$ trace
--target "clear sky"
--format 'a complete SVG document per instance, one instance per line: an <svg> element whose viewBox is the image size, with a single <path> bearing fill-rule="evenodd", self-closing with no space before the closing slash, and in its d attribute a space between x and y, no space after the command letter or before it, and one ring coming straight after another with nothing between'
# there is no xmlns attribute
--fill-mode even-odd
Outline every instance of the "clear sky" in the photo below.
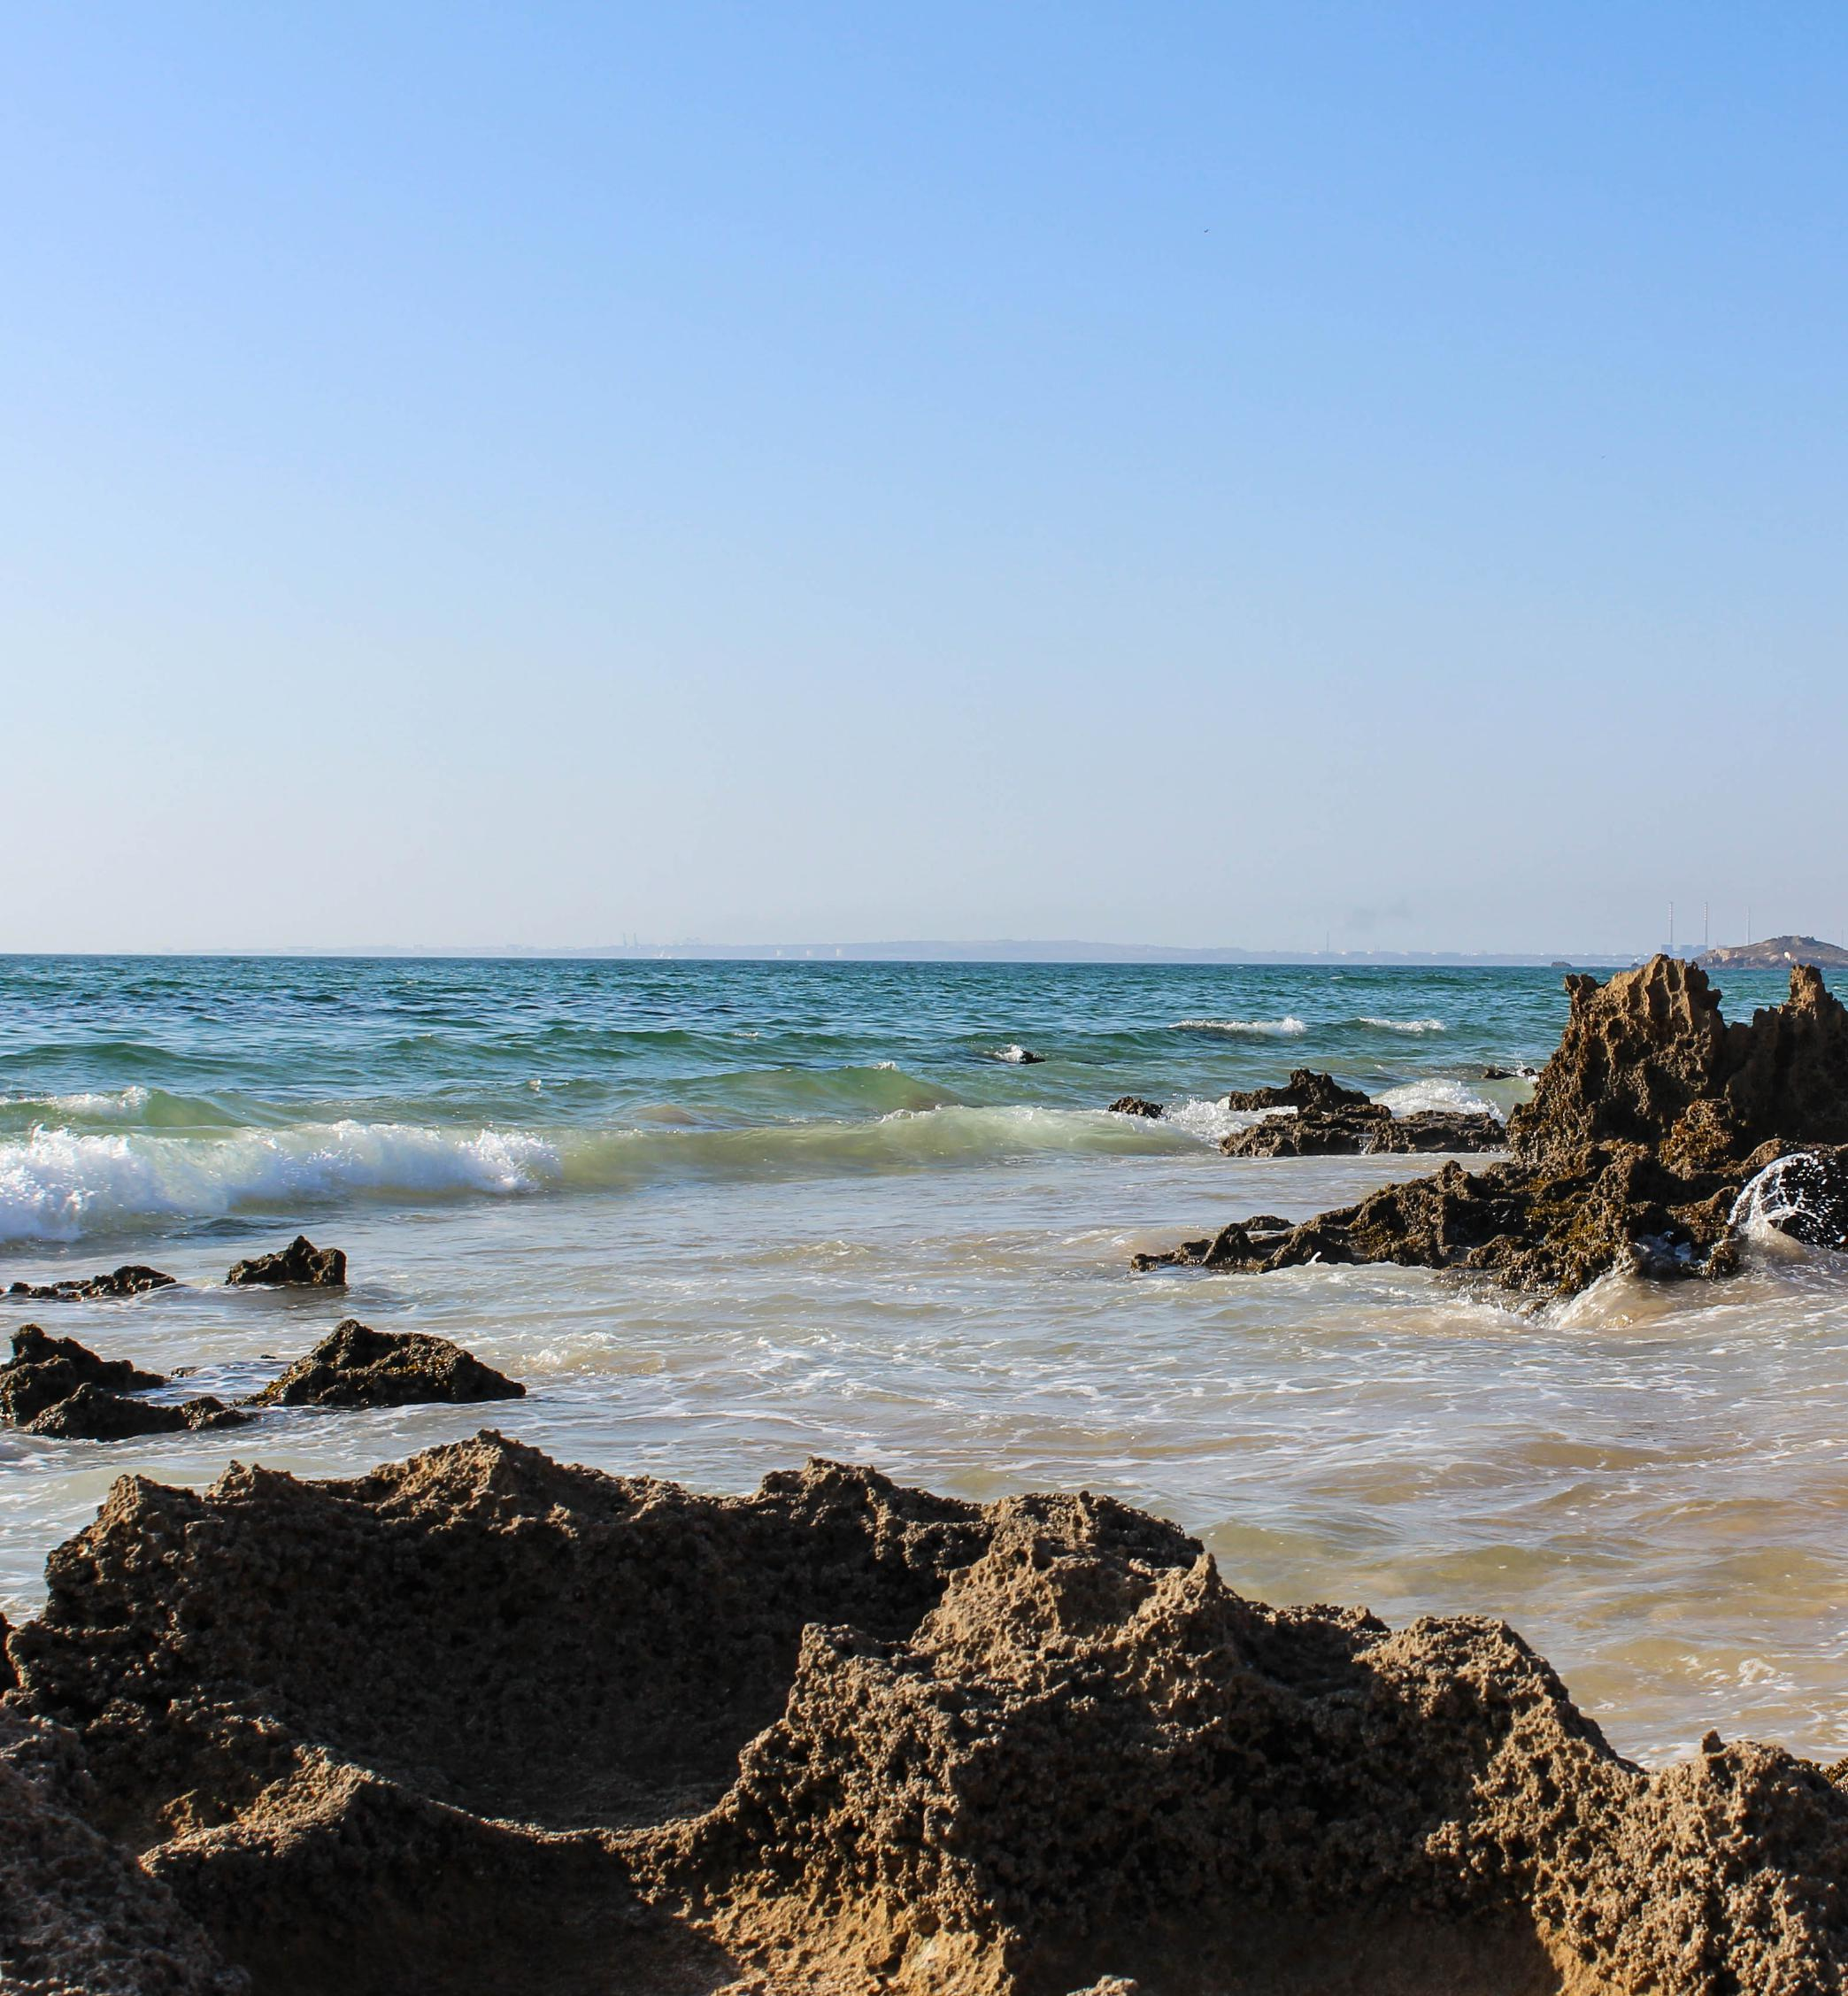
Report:
<svg viewBox="0 0 1848 1996"><path fill-rule="evenodd" d="M8 743L0 947L19 949L1013 936L1296 946L1629 949L1659 942L1673 896L1685 936L1712 900L1714 938L1848 925L1848 10L1831 4L87 4L9 9L0 93L0 723Z"/></svg>

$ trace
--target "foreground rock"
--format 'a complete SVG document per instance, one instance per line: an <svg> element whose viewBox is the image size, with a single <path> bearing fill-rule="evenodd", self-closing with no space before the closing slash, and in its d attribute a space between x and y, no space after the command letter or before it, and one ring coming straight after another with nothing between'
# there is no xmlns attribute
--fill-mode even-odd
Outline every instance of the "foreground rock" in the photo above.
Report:
<svg viewBox="0 0 1848 1996"><path fill-rule="evenodd" d="M1570 1294L1616 1268L1658 1278L1726 1275L1738 1267L1739 1225L1754 1218L1821 1245L1848 1246L1848 1014L1810 967L1793 968L1789 1001L1729 1025L1720 1013L1720 997L1697 967L1662 955L1600 987L1589 975L1567 978L1572 1011L1559 1049L1506 1128L1511 1160L1473 1174L1451 1163L1429 1178L1387 1187L1356 1205L1320 1215L1277 1242L1251 1243L1235 1227L1166 1254L1136 1256L1139 1268L1174 1262L1256 1272L1311 1262L1390 1261L1481 1275L1510 1287Z"/></svg>
<svg viewBox="0 0 1848 1996"><path fill-rule="evenodd" d="M737 1986L787 1996L1058 1996L1074 1989L1421 1996L1837 1996L1848 1970L1848 1800L1819 1769L1771 1747L1721 1745L1658 1776L1619 1761L1543 1661L1494 1620L1429 1618L1395 1633L1359 1609L1272 1609L1238 1597L1184 1533L1100 1497L1013 1498L983 1508L898 1489L873 1472L817 1462L736 1499L573 1468L489 1434L345 1483L309 1484L238 1467L204 1493L125 1478L91 1528L50 1557L45 1615L12 1635L7 1721L34 1745L24 1807L0 1817L0 1877L32 1921L39 1987L232 1992L240 1969L264 1996L674 1996ZM165 1980L142 1971L156 1944L172 1951Z"/></svg>
<svg viewBox="0 0 1848 1996"><path fill-rule="evenodd" d="M1159 1119L1165 1112L1163 1104L1131 1095L1120 1098L1108 1105L1108 1112L1151 1120Z"/></svg>
<svg viewBox="0 0 1848 1996"><path fill-rule="evenodd" d="M345 1285L347 1260L343 1251L335 1248L318 1250L305 1236L299 1235L284 1250L237 1262L227 1274L226 1283L233 1285L342 1287Z"/></svg>
<svg viewBox="0 0 1848 1996"><path fill-rule="evenodd" d="M392 1406L425 1402L474 1403L524 1397L526 1387L490 1368L452 1342L424 1333L384 1333L348 1318L316 1347L249 1401L250 1406L313 1406L346 1408Z"/></svg>
<svg viewBox="0 0 1848 1996"><path fill-rule="evenodd" d="M163 1288L177 1286L175 1278L151 1268L140 1265L126 1265L114 1270L85 1278L67 1278L40 1285L15 1281L6 1291L10 1298L30 1301L85 1300L132 1297Z"/></svg>

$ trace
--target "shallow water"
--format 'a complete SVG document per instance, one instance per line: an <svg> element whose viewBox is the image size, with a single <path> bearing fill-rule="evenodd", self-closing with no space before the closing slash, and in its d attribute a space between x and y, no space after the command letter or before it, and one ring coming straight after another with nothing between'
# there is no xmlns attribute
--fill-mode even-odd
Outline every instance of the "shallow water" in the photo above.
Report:
<svg viewBox="0 0 1848 1996"><path fill-rule="evenodd" d="M1392 1161L1220 1159L1215 1097L1309 1063L1405 1100L1515 1099L1520 1084L1480 1083L1480 1067L1544 1058L1566 1009L1554 974L1100 967L12 960L0 975L0 1255L8 1281L150 1260L189 1285L129 1302L4 1308L160 1368L199 1367L187 1391L248 1391L346 1314L450 1335L529 1383L530 1398L497 1408L275 1415L241 1433L103 1445L0 1435L0 1598L29 1608L46 1549L86 1521L118 1473L204 1480L235 1454L312 1474L348 1473L491 1422L566 1458L734 1490L811 1452L874 1461L894 1475L977 1498L1048 1484L1108 1490L1179 1519L1206 1539L1233 1585L1264 1599L1362 1601L1394 1622L1427 1611L1503 1615L1552 1659L1621 1752L1652 1760L1687 1747L1711 1724L1832 1757L1848 1751L1848 1284L1833 1259L1767 1245L1736 1283L1662 1291L1618 1282L1537 1316L1470 1298L1419 1272L1309 1268L1261 1280L1126 1269L1128 1252L1254 1210L1298 1217L1381 1182ZM343 1297L223 1290L223 1268L301 1226L350 1250L355 1286ZM1095 1106L1128 1090L1191 1104L1178 1128L1104 1116ZM992 1057L1015 1043L1048 1055L1032 1067Z"/></svg>

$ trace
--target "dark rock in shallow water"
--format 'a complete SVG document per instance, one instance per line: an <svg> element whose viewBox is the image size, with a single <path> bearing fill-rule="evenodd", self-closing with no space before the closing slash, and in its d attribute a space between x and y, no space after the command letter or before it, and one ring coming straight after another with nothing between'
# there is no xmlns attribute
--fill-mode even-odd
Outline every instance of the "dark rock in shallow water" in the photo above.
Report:
<svg viewBox="0 0 1848 1996"><path fill-rule="evenodd" d="M151 1268L139 1265L126 1265L112 1271L85 1278L67 1278L40 1285L15 1281L7 1291L8 1297L31 1301L83 1300L135 1296L165 1287L176 1286L176 1279Z"/></svg>
<svg viewBox="0 0 1848 1996"><path fill-rule="evenodd" d="M1382 1105L1368 1104L1366 1107L1302 1112L1293 1117L1272 1116L1253 1126L1228 1133L1220 1140L1220 1150L1228 1156L1269 1157L1416 1152L1495 1151L1505 1148L1507 1138L1503 1124L1490 1113L1427 1110L1399 1117Z"/></svg>
<svg viewBox="0 0 1848 1996"><path fill-rule="evenodd" d="M1301 1111L1335 1111L1368 1107L1371 1100L1364 1092L1341 1086L1328 1074L1305 1069L1292 1070L1286 1086L1230 1092L1223 1098L1223 1106L1231 1110L1248 1113L1292 1108Z"/></svg>
<svg viewBox="0 0 1848 1996"><path fill-rule="evenodd" d="M27 1424L27 1432L59 1438L109 1441L148 1435L241 1425L255 1418L207 1395L178 1405L132 1398L101 1386L86 1383L49 1406Z"/></svg>
<svg viewBox="0 0 1848 1996"><path fill-rule="evenodd" d="M317 1250L305 1236L297 1236L287 1248L273 1253L239 1261L227 1273L227 1284L335 1287L345 1285L347 1263L344 1252L337 1248Z"/></svg>
<svg viewBox="0 0 1848 1996"><path fill-rule="evenodd" d="M1115 1100L1108 1106L1108 1112L1148 1119L1159 1119L1164 1114L1164 1105L1135 1096L1125 1096Z"/></svg>
<svg viewBox="0 0 1848 1996"><path fill-rule="evenodd" d="M1481 1078L1488 1081L1537 1078L1540 1070L1524 1065L1513 1069L1491 1065L1483 1067L1481 1072Z"/></svg>
<svg viewBox="0 0 1848 1996"><path fill-rule="evenodd" d="M152 1890L135 1904L201 1977L233 1962L276 1996L468 1996L756 1991L785 1996L1051 1996L1073 1989L1402 1996L1838 1996L1848 1973L1848 1799L1816 1769L1769 1747L1720 1745L1658 1774L1619 1760L1541 1659L1497 1621L1428 1617L1398 1633L1355 1608L1269 1608L1236 1594L1186 1534L1099 1496L1018 1497L981 1508L897 1488L874 1472L816 1462L734 1499L571 1468L487 1434L348 1482L313 1484L238 1467L203 1493L123 1478L93 1527L50 1558L45 1615L12 1635L19 1722L67 1742L71 1781L45 1801L132 1840ZM216 1991L206 1980L132 1981L133 1921L42 1922L48 1989ZM137 1879L122 1850L104 1883L73 1865L63 1889L101 1909Z"/></svg>
<svg viewBox="0 0 1848 1996"><path fill-rule="evenodd" d="M12 1357L0 1370L0 1417L19 1427L29 1424L46 1410L87 1385L119 1393L160 1386L166 1383L159 1374L142 1372L127 1360L105 1360L74 1339L50 1337L35 1324L26 1324L12 1335Z"/></svg>
<svg viewBox="0 0 1848 1996"><path fill-rule="evenodd" d="M314 1406L345 1408L398 1406L427 1402L481 1402L524 1397L526 1387L487 1366L451 1341L422 1333L389 1333L348 1318L315 1348L248 1402L251 1406Z"/></svg>
<svg viewBox="0 0 1848 1996"><path fill-rule="evenodd" d="M1834 1182L1838 1148L1848 1144L1848 1015L1810 968L1793 968L1788 1003L1756 1012L1749 1023L1726 1024L1705 975L1682 960L1661 956L1601 987L1584 975L1567 979L1573 1010L1560 1044L1529 1101L1513 1111L1506 1133L1513 1160L1473 1175L1450 1164L1434 1177L1385 1188L1355 1206L1324 1214L1279 1242L1253 1245L1226 1229L1209 1244L1210 1261L1188 1243L1170 1254L1136 1257L1136 1267L1188 1263L1254 1272L1313 1261L1386 1261L1482 1275L1511 1288L1570 1294L1616 1268L1660 1279L1724 1275L1738 1266L1735 1213L1745 1184L1789 1152L1811 1152L1819 1178ZM1806 1217L1791 1210L1787 1230L1832 1244L1842 1237L1837 1208L1825 1201Z"/></svg>

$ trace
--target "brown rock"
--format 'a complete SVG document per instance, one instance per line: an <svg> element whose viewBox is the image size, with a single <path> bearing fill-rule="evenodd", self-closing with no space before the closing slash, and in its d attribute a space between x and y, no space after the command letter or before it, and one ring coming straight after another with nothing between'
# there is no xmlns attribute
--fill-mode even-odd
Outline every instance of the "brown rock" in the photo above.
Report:
<svg viewBox="0 0 1848 1996"><path fill-rule="evenodd" d="M1109 1112L1149 1119L1159 1119L1164 1113L1164 1105L1135 1096L1126 1096L1117 1099L1108 1106Z"/></svg>
<svg viewBox="0 0 1848 1996"><path fill-rule="evenodd" d="M1274 1157L1415 1152L1498 1151L1507 1147L1506 1131L1497 1117L1485 1112L1427 1110L1399 1117L1382 1105L1368 1103L1366 1107L1302 1112L1294 1116L1269 1116L1259 1123L1228 1133L1219 1141L1221 1152L1227 1156Z"/></svg>
<svg viewBox="0 0 1848 1996"><path fill-rule="evenodd" d="M424 1333L383 1333L350 1318L343 1321L328 1337L247 1403L253 1406L310 1405L331 1407L393 1406L422 1402L480 1402L524 1397L526 1387L489 1367L452 1342Z"/></svg>
<svg viewBox="0 0 1848 1996"><path fill-rule="evenodd" d="M1138 1255L1134 1266L1195 1265L1254 1272L1310 1261L1388 1261L1479 1274L1511 1288L1570 1294L1615 1268L1660 1279L1726 1275L1739 1265L1734 1216L1744 1188L1769 1167L1799 1150L1812 1161L1785 1167L1798 1192L1806 1175L1812 1196L1759 1200L1764 1217L1800 1238L1840 1245L1848 1234L1848 1014L1806 967L1792 969L1790 1001L1729 1026L1701 970L1661 955L1601 987L1584 975L1566 980L1573 1004L1567 1029L1529 1102L1513 1110L1505 1133L1512 1160L1474 1175L1449 1165L1435 1177L1385 1188L1355 1206L1322 1214L1279 1242L1254 1245L1235 1228L1162 1255Z"/></svg>
<svg viewBox="0 0 1848 1996"><path fill-rule="evenodd" d="M310 1484L240 1467L204 1493L124 1478L91 1529L50 1558L46 1612L9 1639L21 1688L9 1701L47 1734L66 1727L94 1824L126 1838L219 1951L281 1996L709 1992L733 1982L777 1996L1050 1996L1081 1988L1442 1996L1837 1996L1848 1974L1848 1799L1817 1769L1769 1747L1720 1744L1659 1775L1618 1760L1541 1658L1492 1619L1426 1619L1396 1633L1359 1609L1268 1609L1230 1591L1197 1544L1172 1527L1095 1496L1016 1498L981 1509L897 1489L874 1473L819 1463L731 1500L574 1469L489 1434L348 1482ZM80 1988L111 1940L52 1930L49 1961Z"/></svg>
<svg viewBox="0 0 1848 1996"><path fill-rule="evenodd" d="M110 1441L147 1435L241 1425L255 1418L208 1395L176 1404L131 1398L102 1386L83 1384L47 1407L27 1425L27 1432L59 1438Z"/></svg>
<svg viewBox="0 0 1848 1996"><path fill-rule="evenodd" d="M12 1357L0 1370L0 1418L14 1425L27 1426L50 1407L87 1385L119 1394L166 1384L162 1375L142 1372L127 1360L105 1360L74 1339L52 1337L35 1324L25 1324L12 1335Z"/></svg>
<svg viewBox="0 0 1848 1996"><path fill-rule="evenodd" d="M6 1292L9 1297L31 1301L94 1299L130 1297L176 1284L176 1278L143 1265L126 1265L112 1271L85 1278L66 1278L41 1285L15 1281Z"/></svg>
<svg viewBox="0 0 1848 1996"><path fill-rule="evenodd" d="M273 1253L239 1261L227 1274L227 1285L290 1285L329 1287L346 1285L346 1255L337 1248L317 1250L305 1236L298 1235L288 1247Z"/></svg>
<svg viewBox="0 0 1848 1996"><path fill-rule="evenodd" d="M1271 1087L1228 1093L1222 1105L1234 1111L1252 1112L1292 1108L1301 1111L1335 1111L1368 1107L1371 1099L1362 1091L1344 1088L1327 1074L1306 1069L1294 1069L1283 1088Z"/></svg>

